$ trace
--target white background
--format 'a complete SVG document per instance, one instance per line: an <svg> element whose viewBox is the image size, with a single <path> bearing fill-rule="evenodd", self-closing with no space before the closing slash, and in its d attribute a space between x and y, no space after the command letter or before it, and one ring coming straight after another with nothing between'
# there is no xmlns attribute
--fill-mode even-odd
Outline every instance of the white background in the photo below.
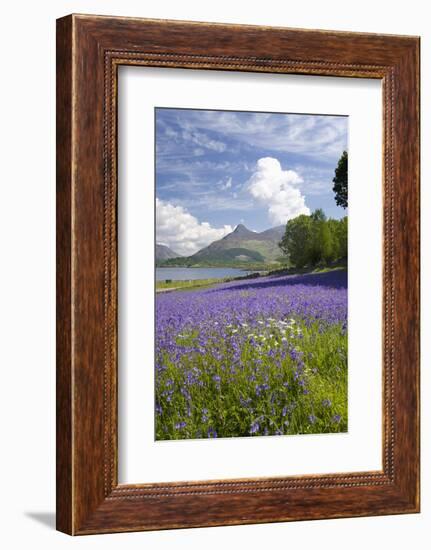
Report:
<svg viewBox="0 0 431 550"><path fill-rule="evenodd" d="M319 473L382 470L381 371L382 191L382 88L379 80L349 79L204 71L191 71L137 67L121 67L119 75L119 422L119 481L127 483L261 477ZM289 111L303 113L310 109L319 114L348 114L349 164L349 275L348 293L349 327L348 363L349 379L349 433L271 437L210 439L154 442L154 287L147 282L153 280L154 264L148 258L154 258L154 106L160 106L258 111ZM367 224L363 223L363 211L367 211ZM364 394L368 404L364 408Z"/></svg>
<svg viewBox="0 0 431 550"><path fill-rule="evenodd" d="M84 0L36 3L17 1L3 5L0 37L2 41L2 85L0 89L1 159L1 278L0 293L2 382L0 400L1 436L1 544L8 549L27 547L51 549L73 548L181 548L194 549L244 547L248 548L283 547L354 549L387 547L393 549L428 548L429 542L424 539L431 523L430 430L431 401L430 392L431 338L422 338L422 384L424 391L422 414L423 439L422 514L414 515L176 531L96 536L72 539L53 530L54 516L55 337L54 278L55 246L55 18L71 12L96 13L345 30L413 34L422 35L422 151L422 240L424 253L422 263L422 326L424 336L431 332L431 222L427 214L431 207L430 168L426 153L431 150L431 108L428 99L431 95L431 34L427 2L381 1L364 0L360 2L306 0L291 3L268 0L264 3L222 0L215 2L190 1Z"/></svg>

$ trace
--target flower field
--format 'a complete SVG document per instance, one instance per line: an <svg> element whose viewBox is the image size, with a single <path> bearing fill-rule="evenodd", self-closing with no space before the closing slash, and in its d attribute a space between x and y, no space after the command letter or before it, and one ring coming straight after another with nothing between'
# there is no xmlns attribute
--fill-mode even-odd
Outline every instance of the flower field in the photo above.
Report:
<svg viewBox="0 0 431 550"><path fill-rule="evenodd" d="M325 273L271 277L236 281L196 291L175 291L156 295L156 366L155 379L156 440L345 432L347 428L347 271L338 270Z"/></svg>

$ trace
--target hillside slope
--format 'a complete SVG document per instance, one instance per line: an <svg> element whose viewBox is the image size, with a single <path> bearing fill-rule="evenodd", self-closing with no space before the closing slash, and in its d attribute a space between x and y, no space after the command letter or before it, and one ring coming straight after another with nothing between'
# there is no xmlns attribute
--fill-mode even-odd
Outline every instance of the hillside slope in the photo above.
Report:
<svg viewBox="0 0 431 550"><path fill-rule="evenodd" d="M181 256L168 247L168 246L157 243L156 244L155 253L155 257L156 261L161 261L179 257Z"/></svg>
<svg viewBox="0 0 431 550"><path fill-rule="evenodd" d="M233 261L256 261L269 262L274 261L281 256L281 252L278 246L284 232L284 226L273 228L260 233L253 232L240 223L234 231L223 238L212 243L208 246L194 254L192 258L196 260L216 261L229 258Z"/></svg>
<svg viewBox="0 0 431 550"><path fill-rule="evenodd" d="M250 230L240 223L234 231L219 240L215 241L206 247L200 250L191 256L177 260L168 260L165 265L222 265L226 266L240 264L272 263L276 262L282 255L281 251L278 245L284 233L284 226L280 226L258 233Z"/></svg>

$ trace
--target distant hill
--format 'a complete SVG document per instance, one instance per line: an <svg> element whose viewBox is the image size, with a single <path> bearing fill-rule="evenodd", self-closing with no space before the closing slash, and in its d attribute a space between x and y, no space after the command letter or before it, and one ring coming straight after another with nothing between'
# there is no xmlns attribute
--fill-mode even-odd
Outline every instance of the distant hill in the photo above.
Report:
<svg viewBox="0 0 431 550"><path fill-rule="evenodd" d="M221 260L226 259L242 261L255 261L268 262L276 260L281 254L278 244L283 234L284 230L283 226L267 230L261 233L257 233L250 230L240 223L234 231L221 239L212 243L196 253L191 258L198 260Z"/></svg>
<svg viewBox="0 0 431 550"><path fill-rule="evenodd" d="M278 245L285 231L285 226L279 226L259 233L250 230L240 223L234 231L219 240L213 242L193 255L186 258L182 258L177 263L174 259L166 263L169 265L185 265L189 266L196 265L221 265L226 266L238 264L274 263L283 255Z"/></svg>
<svg viewBox="0 0 431 550"><path fill-rule="evenodd" d="M181 256L168 247L168 246L156 243L155 257L156 261L161 261L179 257Z"/></svg>

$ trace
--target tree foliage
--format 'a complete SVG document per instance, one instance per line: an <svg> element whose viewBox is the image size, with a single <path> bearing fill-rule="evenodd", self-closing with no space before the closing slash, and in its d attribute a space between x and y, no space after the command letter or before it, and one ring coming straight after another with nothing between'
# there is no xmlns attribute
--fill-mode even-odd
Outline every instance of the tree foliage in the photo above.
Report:
<svg viewBox="0 0 431 550"><path fill-rule="evenodd" d="M347 216L339 220L329 219L328 220L322 209L317 209L310 216L302 215L288 221L286 225L285 233L279 245L284 254L287 256L291 265L297 268L309 267L313 267L317 265L327 265L337 260L347 258Z"/></svg>
<svg viewBox="0 0 431 550"><path fill-rule="evenodd" d="M333 189L335 196L336 204L346 209L348 205L348 154L345 150L341 156L338 162L337 168L335 170L335 175L333 179Z"/></svg>
<svg viewBox="0 0 431 550"><path fill-rule="evenodd" d="M310 257L312 245L312 221L309 215L301 215L287 222L285 233L279 245L284 254L287 255L291 263L295 266L300 268L306 265Z"/></svg>

